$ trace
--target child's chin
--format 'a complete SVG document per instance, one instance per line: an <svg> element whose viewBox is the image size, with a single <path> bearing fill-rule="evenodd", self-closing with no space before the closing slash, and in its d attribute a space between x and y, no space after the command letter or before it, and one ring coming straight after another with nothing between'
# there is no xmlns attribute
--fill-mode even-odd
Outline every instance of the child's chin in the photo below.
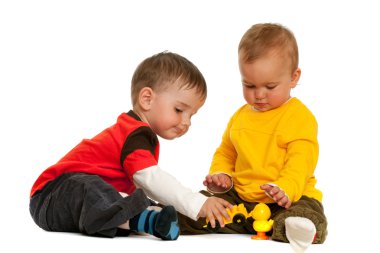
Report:
<svg viewBox="0 0 380 253"><path fill-rule="evenodd" d="M268 107L254 107L255 110L261 112L265 112L270 110L270 108Z"/></svg>
<svg viewBox="0 0 380 253"><path fill-rule="evenodd" d="M164 135L159 135L160 137L166 140L174 140L176 138L180 137L180 136L172 134L166 134Z"/></svg>

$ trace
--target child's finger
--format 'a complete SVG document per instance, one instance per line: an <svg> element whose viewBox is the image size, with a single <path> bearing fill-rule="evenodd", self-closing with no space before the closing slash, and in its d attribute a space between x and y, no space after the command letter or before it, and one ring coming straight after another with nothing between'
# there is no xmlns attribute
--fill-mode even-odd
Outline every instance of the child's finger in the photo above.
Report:
<svg viewBox="0 0 380 253"><path fill-rule="evenodd" d="M223 176L222 185L225 189L226 188L228 187L229 181L231 179L224 177Z"/></svg>
<svg viewBox="0 0 380 253"><path fill-rule="evenodd" d="M219 211L222 215L223 216L224 216L226 220L230 220L231 218L228 213L227 210L227 208L230 209L234 208L232 207L234 206L227 201L223 199L219 199L219 203L222 204L218 206Z"/></svg>
<svg viewBox="0 0 380 253"><path fill-rule="evenodd" d="M213 182L215 185L220 186L221 184L221 182L218 176L214 176L216 177L213 177Z"/></svg>
<svg viewBox="0 0 380 253"><path fill-rule="evenodd" d="M270 190L268 189L272 188L274 187L267 184L264 184L260 186L260 190L261 189L265 191Z"/></svg>
<svg viewBox="0 0 380 253"><path fill-rule="evenodd" d="M225 226L223 217L221 215L217 215L216 217L220 225L220 227L224 227Z"/></svg>
<svg viewBox="0 0 380 253"><path fill-rule="evenodd" d="M212 213L208 213L207 217L209 221L209 223L210 223L212 228L215 228L215 219L213 214Z"/></svg>
<svg viewBox="0 0 380 253"><path fill-rule="evenodd" d="M233 205L229 202L223 199L221 200L223 200L223 204L225 208L227 208L232 209L233 207Z"/></svg>
<svg viewBox="0 0 380 253"><path fill-rule="evenodd" d="M216 210L215 210L214 214L219 223L221 227L224 227L225 223L225 220L230 220L230 218L227 212L225 207L218 205Z"/></svg>
<svg viewBox="0 0 380 253"><path fill-rule="evenodd" d="M275 186L277 187L273 187L270 191L269 193L271 196L275 196L278 192L279 193L280 191L279 187Z"/></svg>
<svg viewBox="0 0 380 253"><path fill-rule="evenodd" d="M278 201L284 198L285 197L285 193L282 191L278 191L278 192L273 194L272 197L273 195L273 200L277 202Z"/></svg>
<svg viewBox="0 0 380 253"><path fill-rule="evenodd" d="M219 213L220 213L220 219L224 219L223 218L227 220L230 220L231 218L226 210L225 206L224 208L223 206L222 208Z"/></svg>
<svg viewBox="0 0 380 253"><path fill-rule="evenodd" d="M283 207L286 208L290 207L291 202L287 196L285 194L282 198L277 201L278 205Z"/></svg>
<svg viewBox="0 0 380 253"><path fill-rule="evenodd" d="M286 198L279 198L275 199L274 197L274 199L277 203L278 205L283 207L287 202Z"/></svg>

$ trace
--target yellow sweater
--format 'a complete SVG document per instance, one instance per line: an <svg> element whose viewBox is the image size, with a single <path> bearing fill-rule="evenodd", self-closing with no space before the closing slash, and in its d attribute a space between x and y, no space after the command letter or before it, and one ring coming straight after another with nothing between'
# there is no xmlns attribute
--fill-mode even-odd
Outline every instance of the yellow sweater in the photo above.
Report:
<svg viewBox="0 0 380 253"><path fill-rule="evenodd" d="M318 158L317 123L313 115L301 101L296 98L292 98L286 103L278 108L265 112L257 112L249 105L242 106L232 117L222 138L222 143L215 152L210 170L210 174L222 172L232 176L235 189L241 198L250 202L274 203L272 199L267 196L264 191L260 189L260 185L267 183L275 184L285 191L291 201L298 201L303 194L322 201L322 192L315 188L316 180L314 173Z"/></svg>

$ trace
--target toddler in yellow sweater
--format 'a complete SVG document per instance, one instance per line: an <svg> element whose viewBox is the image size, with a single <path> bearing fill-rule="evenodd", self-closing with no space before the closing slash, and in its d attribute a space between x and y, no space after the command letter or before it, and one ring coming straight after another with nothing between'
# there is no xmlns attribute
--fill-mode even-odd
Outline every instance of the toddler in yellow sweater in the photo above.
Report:
<svg viewBox="0 0 380 253"><path fill-rule="evenodd" d="M249 211L258 203L265 203L270 207L274 224L272 234L272 240L289 242L296 252L304 252L311 243L323 243L327 234L327 220L324 214L322 203L322 192L315 187L316 181L314 174L318 158L317 121L308 108L298 99L290 96L291 90L296 86L301 74L298 64L298 47L293 33L282 25L265 23L252 26L243 36L239 45L238 56L244 97L247 103L237 110L230 120L221 142L214 155L209 173L203 181L209 192L234 204L244 203ZM207 232L196 224L185 219L180 219L181 234L195 234ZM254 233L251 224L244 226L236 226L232 224L221 228L220 233Z"/></svg>

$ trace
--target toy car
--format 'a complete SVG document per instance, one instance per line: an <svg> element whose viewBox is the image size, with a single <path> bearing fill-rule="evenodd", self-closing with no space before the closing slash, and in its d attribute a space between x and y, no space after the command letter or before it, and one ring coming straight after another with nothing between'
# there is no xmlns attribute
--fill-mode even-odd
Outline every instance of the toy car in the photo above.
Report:
<svg viewBox="0 0 380 253"><path fill-rule="evenodd" d="M243 224L246 220L246 219L252 215L248 214L247 210L244 205L245 204L240 204L238 205L234 205L232 209L226 209L231 219L229 220L224 219L224 224L226 225L231 223L238 224ZM218 221L216 221L216 225L215 228L212 228L211 224L207 218L206 221L206 225L202 226L214 232L216 232L220 229L220 225Z"/></svg>

